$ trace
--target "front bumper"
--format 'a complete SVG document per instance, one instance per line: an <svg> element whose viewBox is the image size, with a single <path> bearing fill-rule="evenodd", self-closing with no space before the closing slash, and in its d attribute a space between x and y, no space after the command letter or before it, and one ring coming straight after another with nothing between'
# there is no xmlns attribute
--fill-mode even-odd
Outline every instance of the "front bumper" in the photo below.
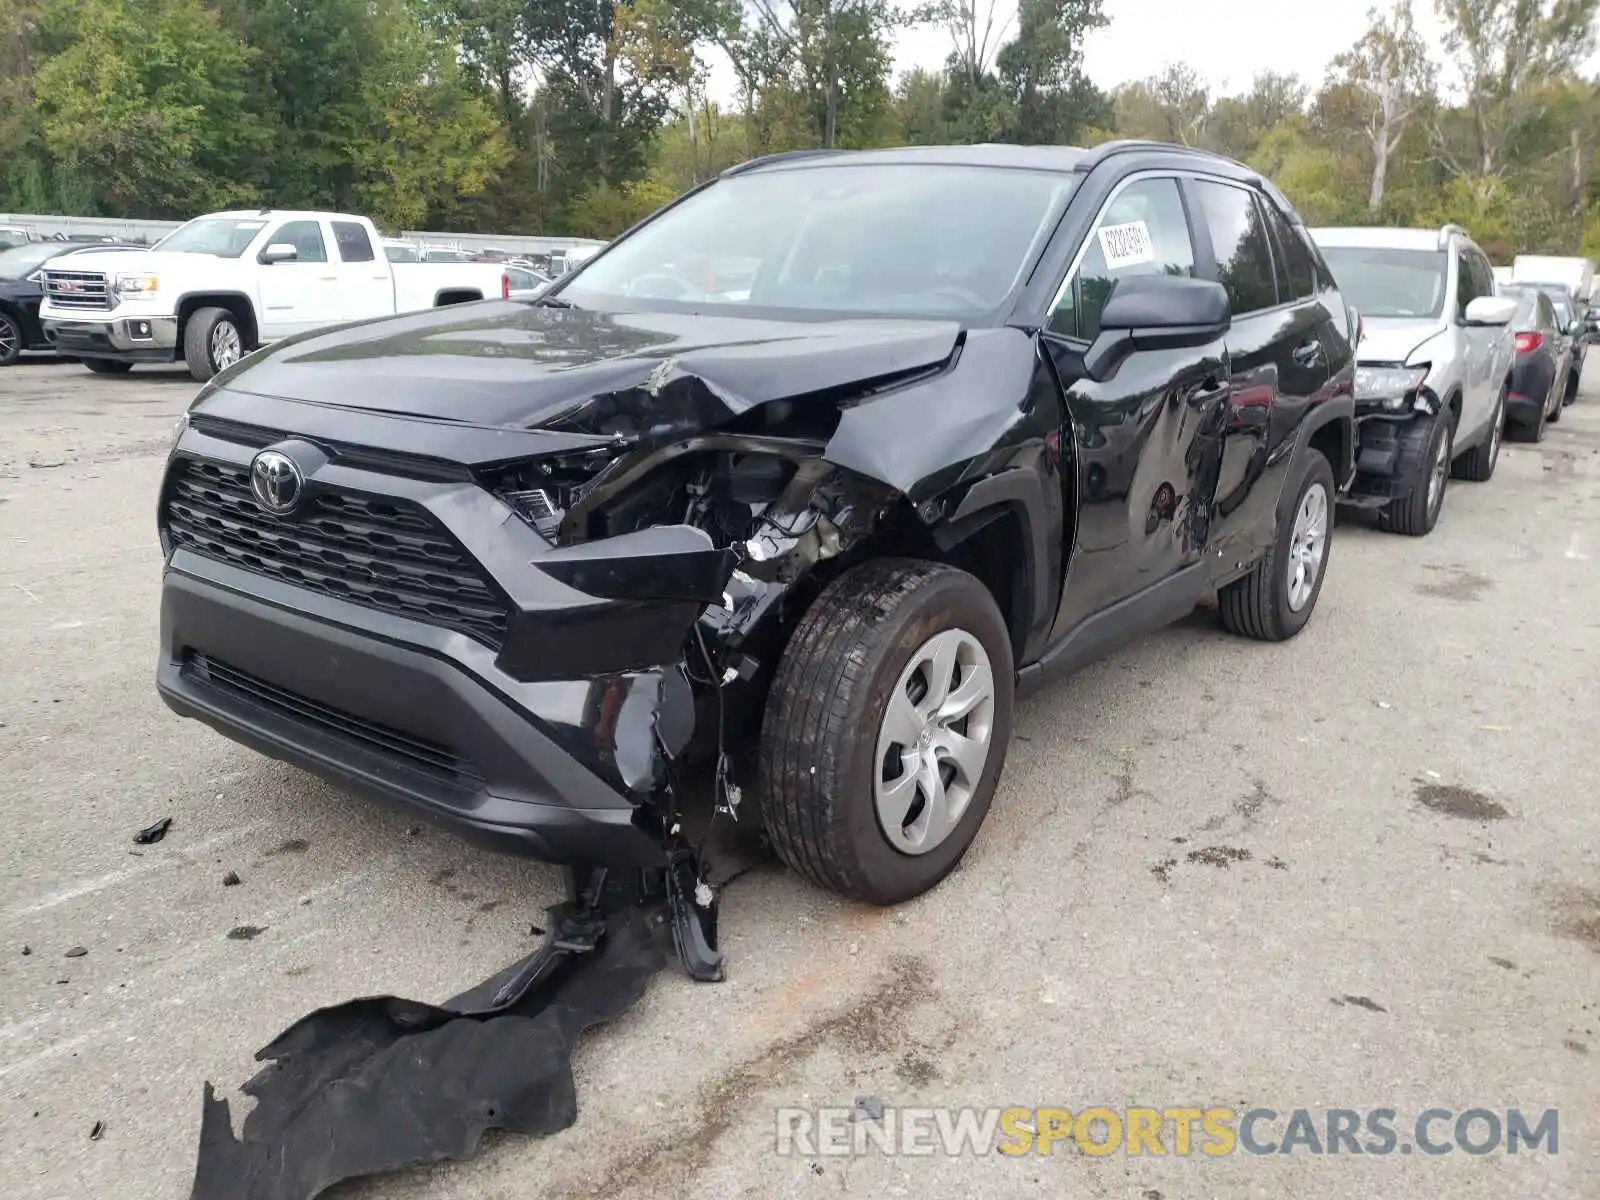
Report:
<svg viewBox="0 0 1600 1200"><path fill-rule="evenodd" d="M648 866L665 863L664 800L671 777L667 760L685 750L694 733L696 699L681 660L684 641L704 603L611 602L558 582L538 561L562 557L493 497L471 483L378 474L331 459L308 474L314 485L428 511L504 592L508 609L501 642L381 606L381 597L331 594L314 582L329 560L301 573L267 570L275 539L315 538L287 519L264 537L258 523L249 551L235 562L172 533L182 462L247 467L257 447L225 440L190 425L184 432L163 494L163 539L170 554L163 581L157 690L170 708L262 753L289 762L363 796L427 817L492 848L559 863ZM605 543L593 543L593 561L605 568ZM227 486L211 474L203 485L218 493ZM237 511L213 525L242 524ZM672 552L656 568L670 575ZM381 588L404 587L384 575Z"/></svg>
<svg viewBox="0 0 1600 1200"><path fill-rule="evenodd" d="M170 362L175 360L177 351L178 319L172 316L97 318L67 318L52 316L41 320L45 340L60 353L78 357L104 358L130 362Z"/></svg>

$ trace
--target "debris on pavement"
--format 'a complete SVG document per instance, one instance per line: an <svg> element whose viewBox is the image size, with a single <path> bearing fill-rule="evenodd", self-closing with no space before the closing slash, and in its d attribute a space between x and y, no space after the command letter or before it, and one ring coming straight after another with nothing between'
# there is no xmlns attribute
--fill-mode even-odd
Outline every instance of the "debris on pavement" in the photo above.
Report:
<svg viewBox="0 0 1600 1200"><path fill-rule="evenodd" d="M880 1121L884 1119L885 1113L885 1106L883 1101L875 1096L863 1096L856 1099L851 1119L858 1122L864 1120Z"/></svg>
<svg viewBox="0 0 1600 1200"><path fill-rule="evenodd" d="M257 1102L235 1137L228 1103L205 1084L198 1160L191 1200L311 1200L339 1181L420 1164L470 1157L487 1128L548 1136L574 1124L578 1106L570 1056L583 1030L621 1015L641 997L649 980L667 961L671 946L662 927L634 909L609 919L607 935L593 954L560 963L548 989L535 989L501 1010L483 1008L525 966L521 962L440 1007L390 996L359 999L311 1013L256 1054L270 1064L241 1089Z"/></svg>
<svg viewBox="0 0 1600 1200"><path fill-rule="evenodd" d="M105 1130L106 1126L104 1121L96 1121L90 1130L89 1137L90 1141L99 1141Z"/></svg>
<svg viewBox="0 0 1600 1200"><path fill-rule="evenodd" d="M88 952L87 948L80 945L69 948L65 953L65 957L70 958L80 958L86 956Z"/></svg>
<svg viewBox="0 0 1600 1200"><path fill-rule="evenodd" d="M228 931L226 937L231 940L240 940L245 941L253 939L266 930L262 927L250 925L239 925Z"/></svg>
<svg viewBox="0 0 1600 1200"><path fill-rule="evenodd" d="M312 1200L340 1181L473 1155L487 1128L546 1135L568 1128L578 1117L572 1055L581 1032L623 1014L641 998L650 979L674 956L694 980L722 980L723 954L717 948L717 900L697 906L693 895L703 882L698 854L674 843L665 869L567 869L567 900L547 910L547 938L535 952L441 1006L390 996L366 997L315 1011L290 1027L255 1055L269 1064L241 1087L256 1103L235 1136L229 1103L204 1084L200 1140L191 1200Z"/></svg>
<svg viewBox="0 0 1600 1200"><path fill-rule="evenodd" d="M140 845L147 845L159 842L164 838L173 822L173 818L169 816L162 819L135 834L133 841Z"/></svg>
<svg viewBox="0 0 1600 1200"><path fill-rule="evenodd" d="M222 880L223 887L231 887L240 885L242 881L241 877L234 871L230 870L224 876Z"/></svg>
<svg viewBox="0 0 1600 1200"><path fill-rule="evenodd" d="M24 956L30 956L32 952L30 945L24 944L21 949L21 954Z"/></svg>

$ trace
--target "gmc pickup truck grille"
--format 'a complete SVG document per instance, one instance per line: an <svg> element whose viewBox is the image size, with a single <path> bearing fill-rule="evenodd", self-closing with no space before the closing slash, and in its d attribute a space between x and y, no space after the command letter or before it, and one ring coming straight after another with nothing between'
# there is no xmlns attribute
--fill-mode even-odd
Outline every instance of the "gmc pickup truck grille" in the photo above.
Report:
<svg viewBox="0 0 1600 1200"><path fill-rule="evenodd" d="M45 269L44 274L44 292L51 303L57 307L108 310L112 307L110 290L105 273Z"/></svg>
<svg viewBox="0 0 1600 1200"><path fill-rule="evenodd" d="M374 609L459 631L497 650L505 640L509 602L461 545L424 509L407 501L325 489L316 491L296 516L280 520L263 512L250 493L247 467L196 459L181 459L174 465L161 516L174 549L180 547L235 566Z"/></svg>

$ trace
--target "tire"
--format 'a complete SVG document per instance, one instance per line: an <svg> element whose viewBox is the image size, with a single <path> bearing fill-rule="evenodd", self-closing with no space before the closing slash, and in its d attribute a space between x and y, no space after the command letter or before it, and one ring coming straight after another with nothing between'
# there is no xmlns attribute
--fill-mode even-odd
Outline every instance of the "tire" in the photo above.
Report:
<svg viewBox="0 0 1600 1200"><path fill-rule="evenodd" d="M1224 626L1234 634L1264 641L1281 642L1293 637L1305 627L1314 611L1327 570L1333 532L1336 486L1332 466L1321 452L1308 449L1287 482L1273 543L1250 573L1218 590L1218 606ZM1303 573L1290 571L1296 566L1309 567L1306 591L1295 582Z"/></svg>
<svg viewBox="0 0 1600 1200"><path fill-rule="evenodd" d="M1553 379L1537 418L1533 424L1520 426L1518 432L1520 440L1537 444L1544 440L1547 425L1551 418L1551 401L1558 396L1556 383ZM1559 411L1559 401L1555 407Z"/></svg>
<svg viewBox="0 0 1600 1200"><path fill-rule="evenodd" d="M243 356L246 350L243 334L233 313L223 308L207 307L196 310L185 323L183 334L184 357L193 379L198 382L205 382Z"/></svg>
<svg viewBox="0 0 1600 1200"><path fill-rule="evenodd" d="M1498 396L1492 419L1489 437L1477 447L1463 455L1453 466L1453 476L1472 482L1486 482L1493 476L1500 450L1505 426L1505 406L1507 390L1503 388Z"/></svg>
<svg viewBox="0 0 1600 1200"><path fill-rule="evenodd" d="M1556 403L1549 407L1545 420L1547 424L1559 423L1563 414L1564 409L1570 401L1565 398L1571 393L1568 388L1562 388L1558 394L1556 386L1552 383L1552 393L1556 393Z"/></svg>
<svg viewBox="0 0 1600 1200"><path fill-rule="evenodd" d="M1450 473L1455 421L1450 409L1444 409L1434 417L1414 419L1400 438L1399 475L1416 480L1408 494L1393 500L1379 512L1379 524L1385 530L1408 536L1426 536L1436 525L1445 501ZM1445 467L1439 480L1436 497L1430 501L1430 477L1442 453Z"/></svg>
<svg viewBox="0 0 1600 1200"><path fill-rule="evenodd" d="M857 566L831 583L806 612L781 659L764 715L758 769L760 800L767 835L784 863L813 883L853 899L877 905L895 905L930 890L956 866L976 835L997 788L1010 738L1014 692L1014 666L1009 633L991 594L976 577L952 567L920 560L882 559ZM982 677L974 670L980 649L990 669L989 696L958 723L960 734L977 733L971 721L987 717L987 748L976 778L962 781L952 758L937 758L938 741L893 741L892 697L902 696L903 714L916 726L916 694L931 647L960 644L951 662L964 662L969 671L953 678L958 686ZM964 806L943 837L916 845L917 825L931 812L916 764L935 762L942 795L967 794ZM891 770L904 782L911 824L895 826L895 842L878 812L877 793Z"/></svg>
<svg viewBox="0 0 1600 1200"><path fill-rule="evenodd" d="M24 347L24 335L19 322L7 313L0 311L0 367L12 366L18 359Z"/></svg>
<svg viewBox="0 0 1600 1200"><path fill-rule="evenodd" d="M1573 371L1569 375L1567 384L1564 393L1562 407L1570 406L1577 401L1580 379L1579 371Z"/></svg>
<svg viewBox="0 0 1600 1200"><path fill-rule="evenodd" d="M81 361L93 373L104 375L122 375L131 371L133 364L128 362L107 359L91 358L86 358Z"/></svg>

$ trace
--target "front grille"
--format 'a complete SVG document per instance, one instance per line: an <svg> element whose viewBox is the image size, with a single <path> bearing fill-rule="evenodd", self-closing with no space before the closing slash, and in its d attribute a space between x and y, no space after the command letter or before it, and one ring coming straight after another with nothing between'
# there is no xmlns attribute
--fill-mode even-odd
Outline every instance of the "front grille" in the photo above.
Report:
<svg viewBox="0 0 1600 1200"><path fill-rule="evenodd" d="M472 789L481 788L484 779L475 766L447 747L341 711L275 685L204 654L192 650L185 653L182 669L185 675L236 702L246 703L304 727L311 727L355 743L444 782Z"/></svg>
<svg viewBox="0 0 1600 1200"><path fill-rule="evenodd" d="M285 521L262 512L249 491L248 468L198 459L180 459L174 464L162 511L171 544L239 567L361 605L463 633L497 650L504 643L509 602L460 544L426 510L407 501L327 489L315 491L299 514Z"/></svg>
<svg viewBox="0 0 1600 1200"><path fill-rule="evenodd" d="M44 291L50 302L58 307L107 310L113 307L106 274L99 272L67 271L46 269L44 273Z"/></svg>

